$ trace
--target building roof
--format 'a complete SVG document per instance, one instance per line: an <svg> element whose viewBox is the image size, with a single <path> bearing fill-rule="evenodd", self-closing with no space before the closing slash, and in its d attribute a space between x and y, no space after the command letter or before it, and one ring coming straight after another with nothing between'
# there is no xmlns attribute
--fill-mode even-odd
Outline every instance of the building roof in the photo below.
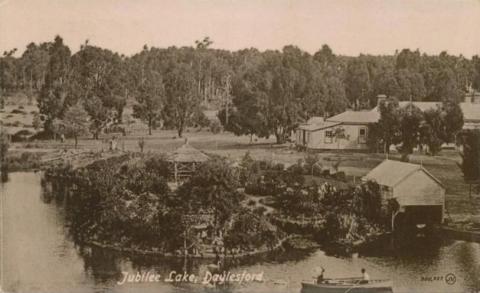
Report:
<svg viewBox="0 0 480 293"><path fill-rule="evenodd" d="M409 104L413 104L414 106L418 108L423 112L427 111L428 110L434 110L439 108L442 107L442 102L427 102L411 101L413 102L407 101L400 101L399 103L399 107L402 108L403 108L409 105ZM373 111L377 111L378 113L378 106L376 106L376 107L371 110Z"/></svg>
<svg viewBox="0 0 480 293"><path fill-rule="evenodd" d="M312 124L308 123L309 124L303 124L298 127L298 129L309 131L315 131L332 127L341 124L338 122L323 121L322 123L316 123Z"/></svg>
<svg viewBox="0 0 480 293"><path fill-rule="evenodd" d="M310 118L309 118L307 122L307 124L319 124L324 122L325 121L324 117L319 116L315 116Z"/></svg>
<svg viewBox="0 0 480 293"><path fill-rule="evenodd" d="M374 123L378 121L380 117L380 113L375 109L368 111L353 111L349 110L334 116L327 119L327 121L332 122L348 123L363 124Z"/></svg>
<svg viewBox="0 0 480 293"><path fill-rule="evenodd" d="M411 104L418 108L423 112L427 111L428 110L435 110L442 107L442 102L427 102L411 101L413 102L407 101L400 101L399 104L400 107L405 107Z"/></svg>
<svg viewBox="0 0 480 293"><path fill-rule="evenodd" d="M218 116L217 116L219 111L217 110L204 110L203 113L207 118L207 119L212 120L218 120Z"/></svg>
<svg viewBox="0 0 480 293"><path fill-rule="evenodd" d="M480 104L472 103L460 103L460 106L464 116L464 120L467 121L476 121L480 122Z"/></svg>
<svg viewBox="0 0 480 293"><path fill-rule="evenodd" d="M181 146L173 152L172 152L167 155L167 159L168 161L177 162L187 163L188 162L204 162L208 160L209 158L208 156L199 150L196 149L191 146L187 142Z"/></svg>
<svg viewBox="0 0 480 293"><path fill-rule="evenodd" d="M441 182L424 168L423 166L416 164L409 163L397 161L387 159L385 160L373 169L366 175L364 177L365 180L375 180L378 184L390 187L393 187L416 171L422 170L435 181L442 186L443 186Z"/></svg>

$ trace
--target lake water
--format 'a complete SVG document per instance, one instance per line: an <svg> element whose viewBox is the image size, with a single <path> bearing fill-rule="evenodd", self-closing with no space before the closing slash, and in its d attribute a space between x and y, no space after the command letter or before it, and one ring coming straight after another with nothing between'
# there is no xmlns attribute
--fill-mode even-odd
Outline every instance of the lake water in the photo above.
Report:
<svg viewBox="0 0 480 293"><path fill-rule="evenodd" d="M43 196L40 183L41 173L10 173L9 181L0 186L1 193L2 247L1 259L2 269L0 270L3 290L9 292L157 292L204 292L211 290L202 285L184 283L174 284L163 281L172 271L193 273L203 279L208 261L129 256L105 250L78 246L68 237L63 204L53 201L47 202ZM277 292L300 293L300 282L313 277L316 267L323 266L326 270L326 277L341 277L360 276L360 268L366 268L371 278L391 278L394 283L394 292L480 292L480 244L460 241L436 240L434 241L419 241L407 249L386 252L372 251L369 256L351 257L339 257L329 256L320 250L307 252L286 251L273 256L249 259L235 265L228 269L233 273L240 273L244 271L255 273L263 272L264 282L246 282L226 288L227 292ZM122 272L160 274L162 281L150 283L146 282L141 283L117 285L123 276ZM447 284L444 277L448 274L454 274L456 281L451 285Z"/></svg>

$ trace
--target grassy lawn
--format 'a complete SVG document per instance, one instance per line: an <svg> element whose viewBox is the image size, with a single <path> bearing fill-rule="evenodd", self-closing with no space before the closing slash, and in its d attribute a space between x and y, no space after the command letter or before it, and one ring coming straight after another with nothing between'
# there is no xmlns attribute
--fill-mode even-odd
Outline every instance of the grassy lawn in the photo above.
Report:
<svg viewBox="0 0 480 293"><path fill-rule="evenodd" d="M99 141L86 137L79 140L79 149L98 150L108 150L108 140L115 135L118 140L118 148L128 151L139 151L138 140L141 136L145 138L145 152L158 153L166 153L174 150L183 144L186 137L192 146L207 153L221 155L238 162L248 151L254 159L272 160L276 163L282 163L288 166L305 157L306 153L295 150L292 144L276 145L274 138L266 139L256 138L252 144L249 137L245 136L239 137L229 133L214 134L205 130L190 129L184 134L185 138L177 138L176 131L166 130L156 130L150 137L144 128L126 136L119 134L103 135ZM458 153L454 150L444 150L439 155L434 157L421 154L412 154L410 161L414 163L421 164L442 182L446 188L446 205L448 212L452 219L459 220L470 218L474 215L480 215L480 196L469 197L469 186L463 182L463 175L457 164L461 159ZM351 182L357 182L373 168L385 159L385 154L342 152L319 152L318 156L322 167L332 169L338 163L338 170L345 172ZM34 151L57 151L65 148L70 149L74 147L73 140L68 140L64 143L52 141L41 141L26 143L16 143L12 145L12 152ZM391 154L390 159L399 159L399 154Z"/></svg>

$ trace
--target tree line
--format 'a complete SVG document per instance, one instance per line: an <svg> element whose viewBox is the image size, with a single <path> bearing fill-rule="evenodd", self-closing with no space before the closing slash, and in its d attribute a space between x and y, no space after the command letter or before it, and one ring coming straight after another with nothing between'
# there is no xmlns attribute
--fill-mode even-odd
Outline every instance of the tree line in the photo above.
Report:
<svg viewBox="0 0 480 293"><path fill-rule="evenodd" d="M449 99L440 104L427 110L423 111L413 104L413 103L401 108L396 98L388 98L379 102L378 109L380 113L380 118L378 122L369 125L367 142L371 150L389 152L391 145L395 145L401 154L403 160L408 161L408 157L416 147L424 148L425 152L431 155L436 155L441 149L442 144L447 143L460 143L457 138L461 131L464 123L462 111L458 103Z"/></svg>
<svg viewBox="0 0 480 293"><path fill-rule="evenodd" d="M293 45L286 46L281 50L269 50L262 52L254 48L232 51L210 48L213 42L207 37L188 47L150 48L146 46L139 52L130 57L92 45L87 40L75 54L64 43L62 37L58 36L51 42L36 44L31 42L20 57L16 57L16 49L6 51L0 59L0 98L20 91L37 100L47 133L54 133L56 121L64 121L68 109L76 105L75 121L88 119L88 130L96 138L109 124L121 122L123 111L129 101L133 101L134 116L142 120L150 130L157 127L176 129L180 137L187 126L208 124L202 110L206 109L219 110L219 117L224 129L239 135L275 136L279 143L284 142L292 129L312 116L332 116L348 108L359 109L369 109L376 105L378 95L382 94L402 100L423 101L440 101L457 104L470 87L480 91L480 56L467 58L442 52L438 55L428 55L417 50L404 49L391 55L376 56L363 54L356 57L337 55L325 44L315 54L310 54Z"/></svg>

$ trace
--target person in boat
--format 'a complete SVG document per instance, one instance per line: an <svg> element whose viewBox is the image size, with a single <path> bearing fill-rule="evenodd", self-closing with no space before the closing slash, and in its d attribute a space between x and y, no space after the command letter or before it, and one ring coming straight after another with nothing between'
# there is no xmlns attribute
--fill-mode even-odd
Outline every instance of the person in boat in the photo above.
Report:
<svg viewBox="0 0 480 293"><path fill-rule="evenodd" d="M321 269L321 271L317 278L317 284L320 284L324 282L324 274L325 270L322 266Z"/></svg>
<svg viewBox="0 0 480 293"><path fill-rule="evenodd" d="M362 275L362 279L361 279L360 283L363 284L369 283L370 279L370 277L366 271L365 268L362 268L361 271Z"/></svg>

